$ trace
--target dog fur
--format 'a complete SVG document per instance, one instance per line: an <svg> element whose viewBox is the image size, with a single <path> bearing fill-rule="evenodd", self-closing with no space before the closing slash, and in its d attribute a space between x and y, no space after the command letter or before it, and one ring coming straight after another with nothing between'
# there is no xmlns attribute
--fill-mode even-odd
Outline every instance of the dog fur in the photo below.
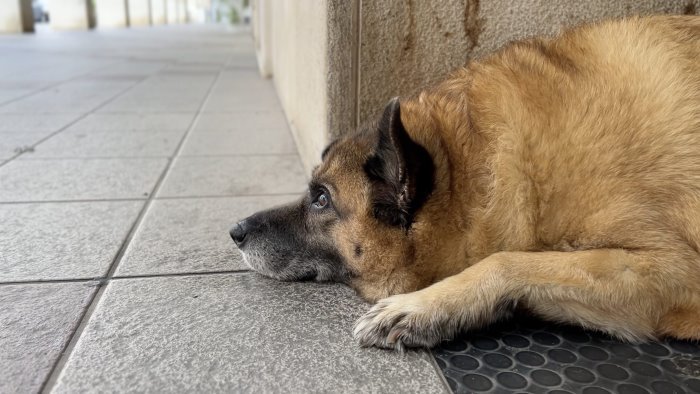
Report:
<svg viewBox="0 0 700 394"><path fill-rule="evenodd" d="M378 303L356 323L354 334L362 345L390 348L432 346L464 330L481 326L505 316L517 305L549 320L572 323L634 341L666 336L700 340L700 17L650 17L598 23L573 29L554 39L533 39L512 44L490 57L470 63L441 84L411 97L391 100L378 123L334 141L324 152L322 164L314 170L309 193L296 203L256 214L244 222L246 241L240 247L247 262L261 273L281 279L335 280L351 285L367 300Z"/></svg>

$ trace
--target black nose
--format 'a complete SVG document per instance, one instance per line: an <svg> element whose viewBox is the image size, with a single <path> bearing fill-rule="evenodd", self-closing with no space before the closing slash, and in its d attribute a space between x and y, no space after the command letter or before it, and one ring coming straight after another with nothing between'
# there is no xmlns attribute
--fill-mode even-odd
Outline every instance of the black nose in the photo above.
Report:
<svg viewBox="0 0 700 394"><path fill-rule="evenodd" d="M236 224L230 229L230 233L231 237L238 247L240 247L244 244L248 232L248 228L246 220L242 220Z"/></svg>

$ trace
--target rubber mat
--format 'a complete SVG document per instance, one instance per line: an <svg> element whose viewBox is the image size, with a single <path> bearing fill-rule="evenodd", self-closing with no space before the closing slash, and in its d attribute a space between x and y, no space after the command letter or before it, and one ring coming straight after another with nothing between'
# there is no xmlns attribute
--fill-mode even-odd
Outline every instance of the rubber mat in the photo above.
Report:
<svg viewBox="0 0 700 394"><path fill-rule="evenodd" d="M696 342L672 340L639 344L625 343L600 333L588 331L575 327L562 326L519 315L515 318L478 331L469 332L450 342L446 342L432 350L450 386L455 393L487 392L500 393L514 392L531 393L582 393L587 394L610 393L632 394L641 393L700 393L700 344Z"/></svg>

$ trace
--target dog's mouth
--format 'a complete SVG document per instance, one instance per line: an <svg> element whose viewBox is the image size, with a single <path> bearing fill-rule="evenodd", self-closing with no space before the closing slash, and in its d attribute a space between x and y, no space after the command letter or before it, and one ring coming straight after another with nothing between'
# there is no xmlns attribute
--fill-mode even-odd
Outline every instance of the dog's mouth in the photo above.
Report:
<svg viewBox="0 0 700 394"><path fill-rule="evenodd" d="M350 275L333 240L323 226L311 221L315 218L308 215L308 195L297 202L258 212L235 224L229 231L231 238L241 252L245 264L258 273L276 279L286 281L347 281Z"/></svg>
<svg viewBox="0 0 700 394"><path fill-rule="evenodd" d="M252 270L264 276L283 281L314 281L319 279L318 272L309 264L301 261L290 254L288 259L278 257L276 252L271 254L265 251L264 244L259 250L255 245L255 240L248 240L245 245L238 246L238 249L246 266Z"/></svg>

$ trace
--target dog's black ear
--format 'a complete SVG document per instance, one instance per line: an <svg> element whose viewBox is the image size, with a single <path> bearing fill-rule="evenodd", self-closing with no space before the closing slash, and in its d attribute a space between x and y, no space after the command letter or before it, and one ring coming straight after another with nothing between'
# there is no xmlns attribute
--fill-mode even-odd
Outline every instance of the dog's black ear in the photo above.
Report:
<svg viewBox="0 0 700 394"><path fill-rule="evenodd" d="M431 156L423 147L411 140L402 123L400 116L400 103L398 97L392 99L386 107L378 125L378 141L373 153L364 165L364 169L371 183L372 188L371 193L374 217L389 225L398 226L408 230L413 222L416 213L426 201L434 187L434 166Z"/></svg>

